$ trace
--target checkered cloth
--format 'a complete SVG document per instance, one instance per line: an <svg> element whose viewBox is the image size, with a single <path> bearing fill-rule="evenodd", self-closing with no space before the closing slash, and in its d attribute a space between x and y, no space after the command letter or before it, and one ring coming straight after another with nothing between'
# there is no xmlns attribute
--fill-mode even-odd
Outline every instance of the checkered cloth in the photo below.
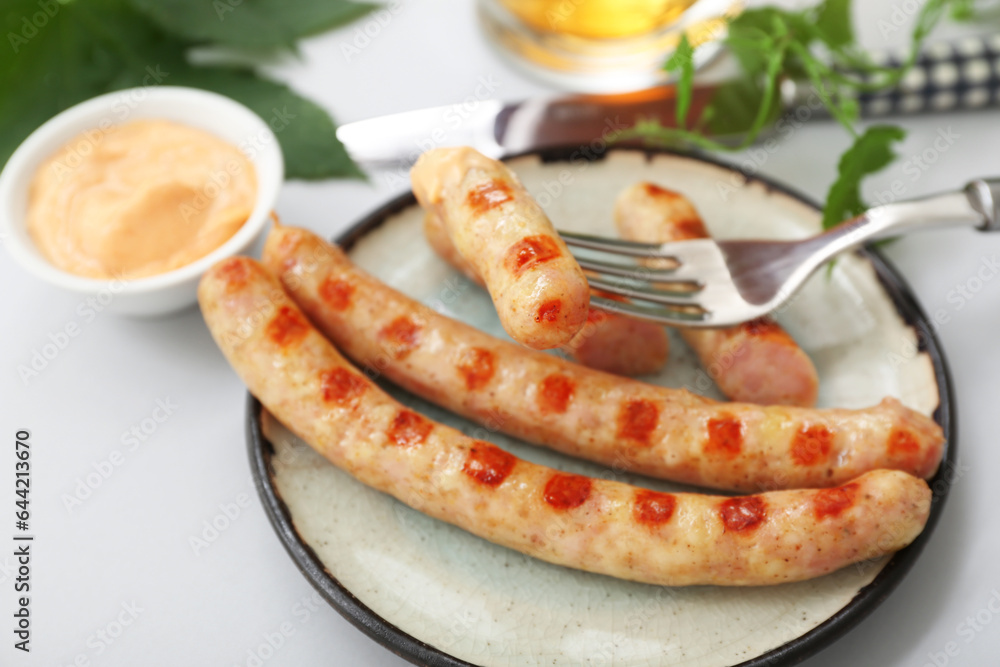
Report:
<svg viewBox="0 0 1000 667"><path fill-rule="evenodd" d="M986 108L992 105L1000 105L1000 35L984 37L969 37L956 42L935 43L925 48L910 71L905 75L896 89L874 93L866 93L859 96L860 112L863 117L877 117L900 114ZM870 55L875 64L887 67L899 67L906 57L898 54L874 53Z"/></svg>

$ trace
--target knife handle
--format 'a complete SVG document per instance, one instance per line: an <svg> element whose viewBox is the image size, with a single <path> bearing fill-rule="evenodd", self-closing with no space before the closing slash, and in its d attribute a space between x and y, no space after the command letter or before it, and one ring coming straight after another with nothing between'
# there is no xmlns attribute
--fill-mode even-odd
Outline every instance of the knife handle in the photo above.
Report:
<svg viewBox="0 0 1000 667"><path fill-rule="evenodd" d="M982 109L1000 104L1000 35L964 38L958 41L933 43L922 50L913 66L894 89L859 95L860 115L865 118L878 118L895 115ZM877 65L898 68L906 61L906 54L874 53L870 56Z"/></svg>

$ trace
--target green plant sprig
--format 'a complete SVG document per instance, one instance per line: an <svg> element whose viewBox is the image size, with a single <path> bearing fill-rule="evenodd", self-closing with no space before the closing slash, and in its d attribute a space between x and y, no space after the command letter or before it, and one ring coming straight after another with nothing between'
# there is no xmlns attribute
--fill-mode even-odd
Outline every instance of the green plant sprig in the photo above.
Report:
<svg viewBox="0 0 1000 667"><path fill-rule="evenodd" d="M720 86L696 119L689 118L694 88L694 49L685 35L664 67L677 75L676 127L666 127L656 120L639 121L623 138L641 138L654 145L695 147L711 151L731 152L744 150L756 142L762 131L782 115L781 82L790 80L810 85L828 112L852 136L853 144L839 159L837 179L828 193L822 221L826 228L867 209L860 195L860 183L865 177L886 167L896 158L893 146L905 139L905 132L897 126L875 125L862 132L857 131L859 93L879 91L897 85L915 61L928 34L950 10L953 17L969 19L972 0L928 0L921 9L912 32L908 56L901 68L888 68L874 64L857 45L851 21L851 0L824 0L817 5L797 12L768 6L748 10L729 21L724 44L740 64L741 76Z"/></svg>

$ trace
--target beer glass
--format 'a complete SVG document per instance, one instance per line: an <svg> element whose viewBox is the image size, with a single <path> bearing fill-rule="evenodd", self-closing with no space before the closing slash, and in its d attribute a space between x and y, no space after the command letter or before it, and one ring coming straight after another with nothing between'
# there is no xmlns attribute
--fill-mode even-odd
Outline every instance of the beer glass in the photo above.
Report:
<svg viewBox="0 0 1000 667"><path fill-rule="evenodd" d="M491 40L514 65L556 86L582 92L621 92L640 89L663 82L667 76L662 66L685 32L693 45L702 45L695 53L695 65L701 65L717 52L719 38L724 34L726 17L734 15L742 9L742 0L479 0L480 23Z"/></svg>

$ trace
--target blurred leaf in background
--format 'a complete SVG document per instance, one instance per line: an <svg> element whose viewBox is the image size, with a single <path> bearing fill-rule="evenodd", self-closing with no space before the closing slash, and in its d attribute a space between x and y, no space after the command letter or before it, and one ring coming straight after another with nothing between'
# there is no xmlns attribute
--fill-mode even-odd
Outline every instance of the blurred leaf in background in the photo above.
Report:
<svg viewBox="0 0 1000 667"><path fill-rule="evenodd" d="M131 0L134 6L164 29L181 38L196 42L209 42L220 45L257 50L276 49L294 49L296 40L349 23L375 9L378 5L340 0L209 0Z"/></svg>
<svg viewBox="0 0 1000 667"><path fill-rule="evenodd" d="M338 0L286 0L2 0L0 22L5 44L0 50L0 164L4 164L16 147L31 131L62 110L97 95L129 87L167 85L198 87L227 95L248 106L273 127L281 145L289 178L319 179L362 175L336 137L334 121L325 110L282 84L257 75L251 67L231 65L193 65L187 55L193 46L223 46L270 51L293 49L297 39L354 20L375 6Z"/></svg>

